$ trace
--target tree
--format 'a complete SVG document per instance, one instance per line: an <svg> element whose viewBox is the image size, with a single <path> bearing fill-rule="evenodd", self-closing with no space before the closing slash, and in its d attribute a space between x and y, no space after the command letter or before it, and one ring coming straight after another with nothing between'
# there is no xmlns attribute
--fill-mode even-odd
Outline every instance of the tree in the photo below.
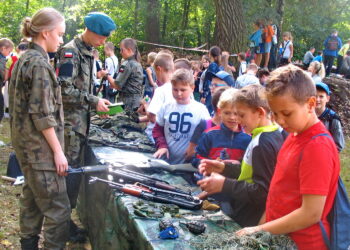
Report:
<svg viewBox="0 0 350 250"><path fill-rule="evenodd" d="M243 14L243 8L241 0L215 0L216 14L216 32L214 32L216 35L215 39L216 43L221 49L226 50L232 52L239 52L243 49L246 42L245 29Z"/></svg>
<svg viewBox="0 0 350 250"><path fill-rule="evenodd" d="M159 43L160 41L160 27L159 16L160 8L159 1L157 0L148 0L147 3L146 17L145 28L145 37L146 41L155 43Z"/></svg>

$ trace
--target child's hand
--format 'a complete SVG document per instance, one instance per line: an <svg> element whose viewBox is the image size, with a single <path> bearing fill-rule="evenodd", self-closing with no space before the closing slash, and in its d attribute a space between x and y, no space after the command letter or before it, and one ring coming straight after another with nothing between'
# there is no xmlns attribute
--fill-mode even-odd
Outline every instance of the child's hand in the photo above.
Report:
<svg viewBox="0 0 350 250"><path fill-rule="evenodd" d="M208 176L214 172L217 173L222 173L225 167L225 166L224 162L219 161L215 160L203 159L200 164L198 168L200 173L204 175Z"/></svg>
<svg viewBox="0 0 350 250"><path fill-rule="evenodd" d="M157 150L153 155L153 157L158 158L158 159L162 157L164 155L166 155L166 158L169 159L169 152L168 148L161 148Z"/></svg>
<svg viewBox="0 0 350 250"><path fill-rule="evenodd" d="M236 235L241 236L249 235L254 233L257 232L262 231L262 230L261 226L256 226L254 227L246 227L236 232Z"/></svg>
<svg viewBox="0 0 350 250"><path fill-rule="evenodd" d="M200 186L202 190L207 192L208 194L209 195L221 192L222 191L225 179L225 177L221 175L216 173L212 173L209 178L205 178L197 182L197 185L201 185Z"/></svg>
<svg viewBox="0 0 350 250"><path fill-rule="evenodd" d="M201 98L200 101L202 104L205 104L206 99L205 98Z"/></svg>

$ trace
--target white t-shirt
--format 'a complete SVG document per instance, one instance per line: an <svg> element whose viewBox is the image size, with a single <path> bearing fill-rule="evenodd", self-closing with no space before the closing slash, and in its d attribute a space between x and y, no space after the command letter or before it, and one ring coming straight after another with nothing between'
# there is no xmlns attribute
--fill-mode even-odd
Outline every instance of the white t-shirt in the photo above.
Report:
<svg viewBox="0 0 350 250"><path fill-rule="evenodd" d="M247 63L246 61L242 61L240 64L239 72L239 76L240 76L246 73Z"/></svg>
<svg viewBox="0 0 350 250"><path fill-rule="evenodd" d="M170 156L169 161L170 164L179 164L185 162L185 153L195 129L201 120L206 120L210 119L210 115L206 107L202 104L192 99L191 99L190 103L185 105L178 104L175 100L166 103L165 105L161 106L159 111L157 115L157 122L159 125L164 127L164 132L169 151Z"/></svg>
<svg viewBox="0 0 350 250"><path fill-rule="evenodd" d="M156 88L152 99L147 110L149 112L155 115L157 115L158 112L161 107L167 102L175 100L172 93L172 84L169 82L164 84L160 87Z"/></svg>
<svg viewBox="0 0 350 250"><path fill-rule="evenodd" d="M105 67L109 74L113 77L113 76L118 69L118 59L115 55L107 58L106 57L105 63Z"/></svg>
<svg viewBox="0 0 350 250"><path fill-rule="evenodd" d="M260 84L259 79L253 74L249 72L246 72L248 73L242 75L237 78L236 83L235 85L237 89L239 89L251 84Z"/></svg>
<svg viewBox="0 0 350 250"><path fill-rule="evenodd" d="M284 41L283 44L283 48L285 48L283 55L283 58L289 58L291 54L291 51L290 46L293 45L292 41Z"/></svg>

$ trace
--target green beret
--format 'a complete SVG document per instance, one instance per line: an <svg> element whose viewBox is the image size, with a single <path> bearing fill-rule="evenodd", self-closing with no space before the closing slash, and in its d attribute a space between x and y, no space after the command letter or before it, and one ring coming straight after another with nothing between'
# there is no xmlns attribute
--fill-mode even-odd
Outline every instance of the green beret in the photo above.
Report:
<svg viewBox="0 0 350 250"><path fill-rule="evenodd" d="M116 25L112 19L107 15L103 13L97 12L92 12L85 16L84 21L85 26L91 31L99 35L108 37L112 31L116 29Z"/></svg>

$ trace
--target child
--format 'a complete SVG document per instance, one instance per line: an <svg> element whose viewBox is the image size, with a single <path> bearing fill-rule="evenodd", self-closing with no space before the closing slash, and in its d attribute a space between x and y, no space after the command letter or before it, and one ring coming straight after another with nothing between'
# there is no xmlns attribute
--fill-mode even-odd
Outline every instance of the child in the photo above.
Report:
<svg viewBox="0 0 350 250"><path fill-rule="evenodd" d="M257 21L253 23L254 29L255 30L253 34L249 37L250 43L250 56L249 60L251 63L255 63L260 64L261 60L261 54L257 54L260 53L260 45L262 42L262 37L261 39L262 33L261 27L260 29L261 24L259 20L257 20ZM256 55L256 59L255 57Z"/></svg>
<svg viewBox="0 0 350 250"><path fill-rule="evenodd" d="M311 47L305 54L303 60L304 69L308 69L308 68L310 64L313 60L314 58L313 53L315 52L315 48L313 47Z"/></svg>
<svg viewBox="0 0 350 250"><path fill-rule="evenodd" d="M233 101L234 93L238 90L230 88L225 91L221 96L218 105L218 112L221 118L221 124L209 129L201 136L196 149L196 157L192 161L192 166L198 167L201 159L216 159L220 158L222 160L236 160L241 161L244 153L251 139L249 135L243 133L237 122L237 113Z"/></svg>
<svg viewBox="0 0 350 250"><path fill-rule="evenodd" d="M227 89L230 88L227 86L225 87L219 87L214 90L216 91L212 93L212 107L213 105L214 114L212 118L208 120L201 120L200 122L195 129L190 141L190 143L186 151L186 159L190 160L191 159L192 159L195 154L195 149L198 144L199 140L203 133L205 131L220 124L221 122L221 116L219 115L218 108L218 103L222 93Z"/></svg>
<svg viewBox="0 0 350 250"><path fill-rule="evenodd" d="M246 73L247 66L246 57L244 52L240 52L238 55L238 60L240 64L239 71L238 77L239 76L240 76Z"/></svg>
<svg viewBox="0 0 350 250"><path fill-rule="evenodd" d="M267 82L268 76L269 78L270 72L268 70L264 69L259 69L257 73L257 76L261 85L265 87Z"/></svg>
<svg viewBox="0 0 350 250"><path fill-rule="evenodd" d="M209 114L204 105L190 98L194 89L194 81L192 72L185 69L179 69L173 74L171 81L174 100L167 103L161 107L157 115L157 122L153 131L153 135L158 149L154 156L154 157L159 158L165 156L170 164L177 164L185 162L185 152L188 146L191 137L195 128L202 119L208 119L210 118Z"/></svg>
<svg viewBox="0 0 350 250"><path fill-rule="evenodd" d="M314 62L311 62L309 67L308 69L308 73L309 71L314 82L315 83L322 82L322 81L325 76L325 69L323 63L321 63L317 61L312 61Z"/></svg>
<svg viewBox="0 0 350 250"><path fill-rule="evenodd" d="M205 74L203 89L203 93L201 97L201 102L206 105L210 114L214 111L213 110L211 104L211 98L210 87L212 76L216 73L221 70L223 70L223 67L219 66L221 65L221 49L217 46L212 46L209 51L209 55L211 62Z"/></svg>
<svg viewBox="0 0 350 250"><path fill-rule="evenodd" d="M273 124L270 117L270 110L266 100L262 95L264 87L256 84L247 86L236 93L233 100L238 116L238 121L246 132L252 135L252 139L245 152L241 166L234 165L210 160L203 160L199 168L200 172L211 176L198 182L202 189L210 194L218 192L222 192L228 196L230 200L232 209L231 217L242 226L253 225L257 225L261 216L265 210L266 198L268 193L270 181L273 174L278 152L283 143L284 139L277 125Z"/></svg>
<svg viewBox="0 0 350 250"><path fill-rule="evenodd" d="M280 61L279 66L282 66L291 63L291 62L293 55L293 48L292 37L290 32L284 32L283 35L283 42L280 46Z"/></svg>
<svg viewBox="0 0 350 250"><path fill-rule="evenodd" d="M326 244L324 243L319 223L321 220L325 227L329 238L330 227L327 217L332 207L337 188L340 169L339 155L333 140L328 137L329 133L323 124L319 121L315 112L316 104L316 88L310 77L301 69L292 65L276 69L270 76L266 89L267 98L275 119L289 134L279 153L274 175L271 182L266 205L266 213L262 218L259 226L241 229L237 234L242 235L256 232L261 230L276 234L288 234L295 242L299 250L310 249L327 250Z"/></svg>
<svg viewBox="0 0 350 250"><path fill-rule="evenodd" d="M336 113L336 112L326 106L330 99L331 92L327 84L320 82L316 83L317 94L316 95L316 106L315 110L318 117L320 121L322 121L325 126L329 131L333 138L339 152L343 149L345 144L340 117Z"/></svg>
<svg viewBox="0 0 350 250"><path fill-rule="evenodd" d="M115 81L111 75L108 75L108 79L113 87L120 91L118 98L121 102L123 102L127 111L131 111L133 117L137 115L133 112L139 107L142 96L143 82L143 71L142 67L140 63L140 55L138 50L136 41L131 38L126 38L121 41L120 46L120 51L122 56L124 60L119 69L118 74Z"/></svg>
<svg viewBox="0 0 350 250"><path fill-rule="evenodd" d="M203 55L202 58L202 73L200 79L199 88L199 92L201 95L202 97L203 92L203 88L205 75L210 63L210 59L209 56L205 55Z"/></svg>
<svg viewBox="0 0 350 250"><path fill-rule="evenodd" d="M323 56L322 58L323 52L324 51L319 51L318 50L317 55L318 56L314 57L313 61L317 61L322 63L323 61Z"/></svg>
<svg viewBox="0 0 350 250"><path fill-rule="evenodd" d="M201 62L199 61L191 61L193 73L195 83L194 96L194 97L196 101L200 101L200 96L199 89L200 79L202 72L201 70L202 66Z"/></svg>
<svg viewBox="0 0 350 250"><path fill-rule="evenodd" d="M146 70L147 77L145 79L145 89L144 96L147 96L151 98L153 97L153 94L156 88L158 87L156 81L156 74L154 69L153 66L154 61L157 55L158 54L154 52L150 52L147 56L147 63L149 66Z"/></svg>
<svg viewBox="0 0 350 250"><path fill-rule="evenodd" d="M104 46L104 52L106 57L105 62L105 69L109 75L111 75L113 79L116 79L118 72L118 68L119 64L118 59L115 55L115 51L114 53L115 48L114 44L111 42L106 42ZM104 92L103 98L109 99L108 100L112 103L116 102L115 101L115 97L117 93L117 91L111 87L108 81L104 81L103 85L104 89L103 94Z"/></svg>
<svg viewBox="0 0 350 250"><path fill-rule="evenodd" d="M0 38L0 123L4 115L4 98L2 92L2 87L4 86L6 78L6 57L9 56L14 47L14 45L12 41L10 39L6 38L2 38L1 40Z"/></svg>
<svg viewBox="0 0 350 250"><path fill-rule="evenodd" d="M230 53L227 51L223 51L222 54L222 66L225 72L229 73L231 76L232 77L233 77L233 73L237 71L236 70L234 66L229 62Z"/></svg>
<svg viewBox="0 0 350 250"><path fill-rule="evenodd" d="M256 64L252 63L248 65L246 74L239 76L235 84L235 88L239 89L251 84L259 84L259 80L256 76L257 70L258 72L258 67Z"/></svg>

